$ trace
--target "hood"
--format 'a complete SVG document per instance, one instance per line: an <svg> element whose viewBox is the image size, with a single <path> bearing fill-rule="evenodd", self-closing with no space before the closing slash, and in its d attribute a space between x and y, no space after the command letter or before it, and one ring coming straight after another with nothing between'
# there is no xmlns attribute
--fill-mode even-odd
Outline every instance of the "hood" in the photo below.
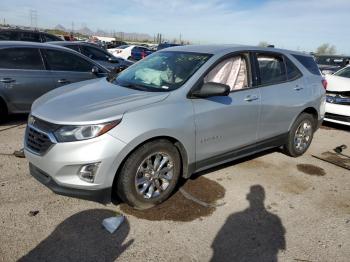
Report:
<svg viewBox="0 0 350 262"><path fill-rule="evenodd" d="M170 94L167 92L148 92L135 90L110 83L104 78L100 78L76 83L64 86L47 93L38 99L33 104L31 114L41 119L52 123L61 124L75 124L80 125L96 123L102 123L121 118L124 113L139 107L158 102L166 98Z"/></svg>
<svg viewBox="0 0 350 262"><path fill-rule="evenodd" d="M339 92L350 91L350 78L343 77L332 75L326 75L325 77L328 83L327 87L327 91L332 91Z"/></svg>

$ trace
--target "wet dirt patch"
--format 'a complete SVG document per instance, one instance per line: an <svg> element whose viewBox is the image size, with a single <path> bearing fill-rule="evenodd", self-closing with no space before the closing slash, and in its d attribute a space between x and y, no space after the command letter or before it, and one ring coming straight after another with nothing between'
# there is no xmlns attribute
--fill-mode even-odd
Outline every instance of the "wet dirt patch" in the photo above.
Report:
<svg viewBox="0 0 350 262"><path fill-rule="evenodd" d="M316 176L322 176L326 175L326 173L324 169L314 165L308 164L299 164L298 163L297 168L299 171L309 175Z"/></svg>
<svg viewBox="0 0 350 262"><path fill-rule="evenodd" d="M298 195L302 193L310 188L310 184L301 180L295 179L296 178L292 179L291 178L287 180L289 181L284 181L284 183L282 185L281 190L284 192Z"/></svg>
<svg viewBox="0 0 350 262"><path fill-rule="evenodd" d="M154 221L166 220L187 222L192 221L198 218L209 216L215 211L215 207L205 207L184 197L180 191L178 191L166 201L159 205L146 210L136 210L125 204L121 204L120 207L121 211L125 213L142 219ZM223 198L225 194L225 189L218 183L201 176L194 179L189 179L182 188L183 189L194 197L206 203L214 203L218 200Z"/></svg>

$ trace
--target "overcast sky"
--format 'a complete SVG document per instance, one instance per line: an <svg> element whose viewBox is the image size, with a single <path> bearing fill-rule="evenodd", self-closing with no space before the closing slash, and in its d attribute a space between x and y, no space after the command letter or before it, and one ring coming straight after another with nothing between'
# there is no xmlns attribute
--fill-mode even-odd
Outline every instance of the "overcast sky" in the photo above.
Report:
<svg viewBox="0 0 350 262"><path fill-rule="evenodd" d="M70 28L73 20L77 29L84 24L93 30L99 29L129 32L147 33L152 36L159 32L169 38L179 37L181 32L183 38L198 43L236 43L257 45L260 41L266 41L282 48L311 51L323 43L330 43L336 46L338 53L350 54L350 0L199 0L100 0L96 1L78 0L33 0L29 1L19 0L1 0L0 9L0 19L12 24L30 25L29 9L37 10L39 27L53 27L58 24Z"/></svg>

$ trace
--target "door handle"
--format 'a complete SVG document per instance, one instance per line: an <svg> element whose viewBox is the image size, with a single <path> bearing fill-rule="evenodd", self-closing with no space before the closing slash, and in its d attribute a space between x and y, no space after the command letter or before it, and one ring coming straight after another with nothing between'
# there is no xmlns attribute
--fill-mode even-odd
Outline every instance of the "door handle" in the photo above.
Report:
<svg viewBox="0 0 350 262"><path fill-rule="evenodd" d="M303 89L304 88L297 85L298 86L294 87L294 90L299 91Z"/></svg>
<svg viewBox="0 0 350 262"><path fill-rule="evenodd" d="M246 96L244 100L248 102L255 101L253 100L258 100L259 99L257 95L249 95L247 96Z"/></svg>
<svg viewBox="0 0 350 262"><path fill-rule="evenodd" d="M56 82L63 84L66 83L70 83L70 81L66 79L60 79Z"/></svg>
<svg viewBox="0 0 350 262"><path fill-rule="evenodd" d="M2 78L1 80L0 78L0 82L5 83L11 83L17 81L15 79L9 78Z"/></svg>

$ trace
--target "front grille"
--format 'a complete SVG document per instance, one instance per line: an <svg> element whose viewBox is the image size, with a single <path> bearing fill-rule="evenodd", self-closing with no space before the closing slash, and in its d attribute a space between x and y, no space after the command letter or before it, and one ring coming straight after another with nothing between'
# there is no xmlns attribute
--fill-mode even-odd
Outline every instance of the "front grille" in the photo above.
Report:
<svg viewBox="0 0 350 262"><path fill-rule="evenodd" d="M350 116L346 116L329 113L326 113L325 116L325 118L331 119L344 122L350 122Z"/></svg>
<svg viewBox="0 0 350 262"><path fill-rule="evenodd" d="M326 95L326 100L328 103L335 104L346 105L350 105L350 92L343 92L327 91Z"/></svg>
<svg viewBox="0 0 350 262"><path fill-rule="evenodd" d="M26 144L27 148L36 153L41 155L47 152L47 151L53 144L48 135L30 126L28 126L26 132Z"/></svg>
<svg viewBox="0 0 350 262"><path fill-rule="evenodd" d="M33 116L31 116L34 120L34 121L31 125L40 130L48 133L53 132L60 128L61 126L56 124L50 123L46 121L40 119Z"/></svg>

